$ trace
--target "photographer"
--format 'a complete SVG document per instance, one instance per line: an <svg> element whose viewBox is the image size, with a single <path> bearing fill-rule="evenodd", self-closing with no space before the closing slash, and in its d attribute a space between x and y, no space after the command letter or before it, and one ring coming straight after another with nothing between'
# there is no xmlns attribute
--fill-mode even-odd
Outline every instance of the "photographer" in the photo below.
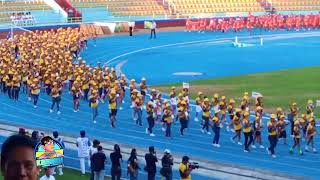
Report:
<svg viewBox="0 0 320 180"><path fill-rule="evenodd" d="M172 174L173 158L171 154L170 155L170 150L166 149L164 152L164 157L163 155L161 162L162 160L162 169L161 167L160 174L167 180L172 180Z"/></svg>
<svg viewBox="0 0 320 180"><path fill-rule="evenodd" d="M158 162L158 160L156 156L156 153L153 146L150 146L149 149L149 154L148 152L145 156L146 165L144 169L148 174L148 180L155 180L156 168L156 162Z"/></svg>
<svg viewBox="0 0 320 180"><path fill-rule="evenodd" d="M180 177L182 177L179 179L184 180L191 180L191 173L193 169L199 168L199 166L197 165L193 165L195 164L191 165L189 162L189 157L187 156L183 156L182 161L179 166Z"/></svg>

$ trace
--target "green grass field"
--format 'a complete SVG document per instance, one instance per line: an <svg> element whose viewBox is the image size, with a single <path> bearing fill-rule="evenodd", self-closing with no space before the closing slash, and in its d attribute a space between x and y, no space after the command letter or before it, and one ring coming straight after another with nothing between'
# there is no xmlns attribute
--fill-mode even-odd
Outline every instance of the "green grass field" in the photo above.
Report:
<svg viewBox="0 0 320 180"><path fill-rule="evenodd" d="M81 175L80 172L75 170L64 168L64 175L61 176L57 175L55 177L56 180L89 180L90 178L90 174L87 174L84 176ZM42 177L44 172L42 171L40 174L39 178ZM0 175L0 180L3 180L3 178L1 174ZM110 180L110 178L105 177L105 180Z"/></svg>
<svg viewBox="0 0 320 180"><path fill-rule="evenodd" d="M264 73L253 74L220 78L197 80L189 82L190 86L191 97L195 98L199 90L211 98L215 92L220 94L218 95L224 95L228 98L235 98L239 102L245 91L250 93L253 91L260 92L264 97L263 102L267 112L273 112L277 107L281 107L288 112L289 104L293 102L297 102L300 108L300 113L305 113L305 107L308 99L312 99L315 103L316 99L320 99L320 67L307 67L309 68L291 69L287 70ZM176 86L179 92L181 89L181 84L171 84L169 85L162 85L155 87L156 89L166 93L170 91L170 86ZM315 114L320 116L320 111L317 107Z"/></svg>

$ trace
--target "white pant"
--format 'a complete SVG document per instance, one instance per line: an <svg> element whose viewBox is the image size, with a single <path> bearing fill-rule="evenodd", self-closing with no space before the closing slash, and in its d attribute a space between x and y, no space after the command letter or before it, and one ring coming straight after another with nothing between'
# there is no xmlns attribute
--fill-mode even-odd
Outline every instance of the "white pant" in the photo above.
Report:
<svg viewBox="0 0 320 180"><path fill-rule="evenodd" d="M100 171L94 171L94 180L104 180L104 172L106 171L102 170Z"/></svg>
<svg viewBox="0 0 320 180"><path fill-rule="evenodd" d="M89 157L79 157L80 163L80 167L82 175L83 174L85 174L85 159L87 159L89 168L91 166Z"/></svg>

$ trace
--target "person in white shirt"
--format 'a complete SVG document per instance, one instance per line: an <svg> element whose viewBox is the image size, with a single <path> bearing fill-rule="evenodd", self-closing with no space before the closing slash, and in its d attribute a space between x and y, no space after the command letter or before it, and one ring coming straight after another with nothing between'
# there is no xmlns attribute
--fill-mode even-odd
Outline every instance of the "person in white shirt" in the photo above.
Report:
<svg viewBox="0 0 320 180"><path fill-rule="evenodd" d="M76 145L78 148L78 155L80 162L80 166L81 172L84 176L85 172L85 159L87 159L88 163L89 168L90 167L90 163L89 154L91 144L88 138L86 137L85 136L85 132L86 131L82 130L80 132L80 137L78 137L76 141Z"/></svg>
<svg viewBox="0 0 320 180"><path fill-rule="evenodd" d="M55 180L55 177L51 175L52 173L50 168L45 168L45 175L44 175L39 179L42 180Z"/></svg>
<svg viewBox="0 0 320 180"><path fill-rule="evenodd" d="M151 30L151 34L150 39L152 39L152 36L155 40L156 38L156 23L154 20L152 23Z"/></svg>

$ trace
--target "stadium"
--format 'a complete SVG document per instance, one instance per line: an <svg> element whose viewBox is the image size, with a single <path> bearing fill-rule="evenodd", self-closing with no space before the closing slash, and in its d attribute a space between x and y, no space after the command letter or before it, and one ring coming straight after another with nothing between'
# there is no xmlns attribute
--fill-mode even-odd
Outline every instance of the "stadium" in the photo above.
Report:
<svg viewBox="0 0 320 180"><path fill-rule="evenodd" d="M0 5L0 119L1 179L7 180L20 179L55 179L59 180L110 179L150 180L161 179L203 180L238 179L284 180L291 179L320 179L319 139L320 73L319 53L320 41L320 0L314 0L18 0L1 0ZM49 154L50 142L54 150Z"/></svg>

